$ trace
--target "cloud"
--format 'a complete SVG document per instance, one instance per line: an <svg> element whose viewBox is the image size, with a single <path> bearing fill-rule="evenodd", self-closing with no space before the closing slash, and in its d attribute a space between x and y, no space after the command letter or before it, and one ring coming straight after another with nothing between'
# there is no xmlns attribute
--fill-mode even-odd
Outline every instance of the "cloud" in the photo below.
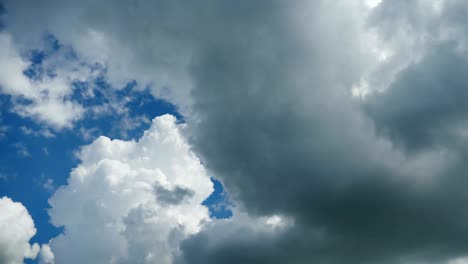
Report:
<svg viewBox="0 0 468 264"><path fill-rule="evenodd" d="M4 196L0 200L0 262L7 264L22 264L24 259L35 259L40 249L39 245L36 243L32 245L28 241L36 234L36 230L34 226L34 223L26 208L20 202L14 202L9 198Z"/></svg>
<svg viewBox="0 0 468 264"><path fill-rule="evenodd" d="M36 179L35 180L36 184L41 187L48 192L54 193L57 188L55 185L54 179L50 178L51 177L46 177L46 175L42 174L41 176Z"/></svg>
<svg viewBox="0 0 468 264"><path fill-rule="evenodd" d="M327 1L236 1L201 1L137 1L116 3L88 1L75 2L55 1L30 5L23 1L7 1L6 7L13 16L10 31L20 43L28 43L26 32L37 32L47 28L62 40L74 46L82 58L95 58L109 70L109 79L113 84L124 83L133 78L151 86L153 94L170 99L185 110L190 148L171 118L156 119L150 131L139 141L118 141L102 137L81 151L82 163L71 173L68 185L58 190L50 201L52 223L65 227L65 233L50 243L58 263L148 262L215 263L413 263L422 262L443 263L465 257L468 241L466 175L466 144L463 138L465 115L464 77L466 49L466 4L462 1L384 1L370 9L364 1L333 2ZM231 220L208 221L207 210L199 204L211 193L211 185L202 167L189 149L193 149L210 173L220 179L239 208ZM364 99L353 98L350 89L361 88ZM282 222L293 223L282 229L268 227ZM14 21L44 21L38 24Z"/></svg>
<svg viewBox="0 0 468 264"><path fill-rule="evenodd" d="M299 245L289 242L298 242L290 239L294 224L290 220L280 216L276 216L253 218L244 212L235 210L234 215L231 219L216 220L205 225L202 231L182 242L181 249L184 254L176 260L176 264L189 263L194 264L205 263L296 263L294 259L299 259L304 256L292 256L300 251L294 248ZM286 258L287 253L291 255L291 258Z"/></svg>
<svg viewBox="0 0 468 264"><path fill-rule="evenodd" d="M242 238L249 238L252 231L238 232L219 245L226 245L220 250L195 246L218 238L206 234L203 240L186 245L185 251L191 261L191 244L202 258L199 263L225 263L232 259L245 263L344 263L392 263L408 257L427 260L427 252L435 252L429 258L436 259L460 253L466 244L465 213L454 217L446 210L445 205L450 204L459 211L463 211L466 194L460 189L454 189L454 183L463 181L450 170L452 152L446 155L429 152L409 157L394 148L391 141L374 133L373 124L346 91L368 71L365 57L360 56L361 43L358 34L361 21L353 20L354 6L346 6L350 16L336 14L345 6L323 2L293 10L295 17L305 16L302 21L291 19L289 11L269 4L259 4L248 13L231 13L232 19L210 32L217 37L217 42L201 43L192 62L194 109L198 119L191 124L191 142L206 166L222 179L229 193L244 206L249 213L260 216L282 213L295 219L298 225L286 235L244 243ZM444 223L442 228L434 228L436 218ZM284 240L299 247L297 251L292 251ZM295 257L293 261L287 261L288 257ZM243 255L247 248L254 248ZM345 20L347 27L341 27Z"/></svg>
<svg viewBox="0 0 468 264"><path fill-rule="evenodd" d="M34 39L41 35L45 27L62 41L73 46L77 53L86 61L96 62L105 66L110 83L115 87L121 87L133 80L138 80L138 87L142 89L149 85L154 96L175 101L181 106L189 104L190 99L189 92L191 87L190 76L187 67L190 63L191 53L191 43L185 40L184 35L173 34L170 23L172 17L184 18L185 12L177 3L141 1L116 5L110 1L105 1L98 3L94 1L82 1L78 4L71 1L59 1L52 0L39 4L26 1L11 1L5 2L5 8L9 11L8 30L21 43L34 43ZM122 23L121 16L130 19L133 23ZM178 13L174 14L166 13L167 7ZM31 23L37 18L41 18L40 22ZM75 28L73 32L69 32L68 28ZM96 10L108 10L105 12L96 12ZM56 10L60 10L61 14L57 15ZM160 28L152 28L157 24ZM140 29L146 28L148 32Z"/></svg>
<svg viewBox="0 0 468 264"><path fill-rule="evenodd" d="M39 253L40 264L54 264L55 262L55 258L53 253L51 250L49 245L47 244L45 244L41 246L41 249Z"/></svg>
<svg viewBox="0 0 468 264"><path fill-rule="evenodd" d="M31 128L25 126L21 126L20 129L21 132L25 135L40 136L47 138L52 138L56 136L49 130L50 129L44 128L38 131Z"/></svg>
<svg viewBox="0 0 468 264"><path fill-rule="evenodd" d="M431 43L405 45L404 39L394 47L406 52L421 45L422 51L415 56L395 59L391 58L375 70L365 62L370 59L361 54L361 44L358 34L361 21L351 19L356 9L348 8L350 16L336 16L341 4L317 3L307 10L307 5L299 5L303 10L277 8L274 4L253 6L249 5L249 12L229 12L230 21L216 23L209 31L216 40L200 38L192 60L191 70L194 81L193 94L195 119L190 125L191 143L205 165L222 180L231 195L253 215L262 216L280 212L296 219L297 225L288 235L256 240L245 244L242 238L249 238L252 231L239 232L214 245L226 245L224 250L198 246L217 240L216 233L207 232L196 236L204 238L185 245L184 250L190 261L201 255L200 263L224 263L233 259L245 263L284 263L291 252L295 253L294 263L307 263L314 261L321 263L392 263L418 261L444 261L465 252L467 230L465 204L467 197L463 187L466 182L462 177L465 173L464 154L455 149L432 149L412 155L397 147L393 140L374 131L375 122L347 92L349 88L367 74L376 79L379 71L393 61L397 78L401 69L418 61L425 63L426 49ZM411 109L421 101L441 99L435 87L435 94L402 99L403 105ZM390 105L402 111L401 116L406 117L412 113L400 108L399 99L380 105L385 112ZM456 91L459 85L449 82L443 89L452 89L453 94L440 92L445 96L463 101ZM462 115L462 104L456 109L448 108L449 115ZM289 240L300 249L295 252L281 242ZM417 88L407 84L403 89L430 89L424 83ZM301 18L301 11L309 15L297 22L288 11ZM220 14L224 5L212 5L215 14ZM387 6L383 3L376 8L378 13ZM425 131L424 122L414 126ZM395 84L392 79L381 82ZM461 213L456 216L452 214L453 210ZM416 81L422 78L413 74ZM341 27L345 20L348 27ZM439 126L428 120L431 126ZM464 79L457 78L461 85ZM383 125L392 125L384 120ZM392 86L386 88L392 93ZM460 75L455 71L451 76Z"/></svg>
<svg viewBox="0 0 468 264"><path fill-rule="evenodd" d="M54 225L64 227L64 233L51 240L50 246L55 256L56 263L171 263L174 256L179 254L178 249L179 241L191 234L198 232L204 222L209 221L209 210L200 204L212 193L212 184L198 158L193 154L181 133L184 125L176 125L174 116L166 115L154 119L151 128L137 141L112 140L106 137L100 137L91 144L82 148L78 155L82 163L71 172L67 185L60 187L49 201L52 208L48 212Z"/></svg>
<svg viewBox="0 0 468 264"><path fill-rule="evenodd" d="M0 35L0 91L5 94L10 95L15 102L12 110L18 114L47 124L56 129L61 129L67 127L71 127L73 122L82 118L84 111L83 107L75 102L68 99L72 91L70 87L72 79L75 77L76 73L69 72L65 73L59 71L56 77L48 77L46 76L42 79L33 80L27 77L24 73L30 64L22 58L10 34L3 32Z"/></svg>
<svg viewBox="0 0 468 264"><path fill-rule="evenodd" d="M447 44L431 48L421 61L412 65L400 73L398 77L386 91L380 94L375 94L368 102L368 114L372 116L381 132L391 138L398 144L411 151L442 146L454 148L466 141L466 115L468 111L466 104L468 97L465 87L468 80L465 73L468 69L468 62L467 58L456 52L454 45Z"/></svg>
<svg viewBox="0 0 468 264"><path fill-rule="evenodd" d="M378 73L373 76L374 82L380 82L382 74L387 74L387 69L406 59L405 67L392 76L392 81L383 89L370 95L366 103L368 115L372 118L380 134L389 138L399 147L409 152L420 152L429 148L448 149L452 151L458 151L460 147L466 144L465 106L466 97L464 86L467 80L464 75L467 65L467 28L460 18L467 13L467 5L461 1L414 1L407 3L403 1L385 1L376 11L371 18L372 24L388 47L393 50L398 56L383 64Z"/></svg>
<svg viewBox="0 0 468 264"><path fill-rule="evenodd" d="M26 145L22 142L18 142L12 145L16 149L16 153L18 157L22 158L26 158L31 157L31 154L28 149Z"/></svg>
<svg viewBox="0 0 468 264"><path fill-rule="evenodd" d="M40 39L41 44L31 44L26 48L15 40L10 31L0 32L0 44L3 48L2 59L5 64L0 66L0 93L10 96L11 106L9 110L23 117L29 118L42 126L36 130L21 125L21 131L26 135L40 136L50 138L55 136L54 132L58 132L65 128L72 129L76 123L85 119L96 119L106 117L116 117L114 128L115 133L127 138L130 131L150 121L145 115L133 115L130 106L136 98L150 95L145 86L133 89L139 84L132 78L114 87L109 83L108 69L95 60L84 61L71 46L63 44L49 33L43 33Z"/></svg>
<svg viewBox="0 0 468 264"><path fill-rule="evenodd" d="M0 140L3 140L8 131L9 127L5 125L0 125ZM0 121L1 123L1 118Z"/></svg>

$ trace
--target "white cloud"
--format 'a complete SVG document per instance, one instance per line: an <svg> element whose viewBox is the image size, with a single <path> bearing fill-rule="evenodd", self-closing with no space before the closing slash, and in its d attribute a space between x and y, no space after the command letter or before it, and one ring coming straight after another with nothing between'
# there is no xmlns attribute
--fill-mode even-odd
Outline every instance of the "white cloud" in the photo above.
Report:
<svg viewBox="0 0 468 264"><path fill-rule="evenodd" d="M81 79L88 74L80 71L83 69L71 69L62 64L56 76L52 77L45 77L40 80L31 80L22 72L27 69L29 63L22 58L11 36L7 33L0 33L0 92L12 96L15 104L12 110L18 114L25 117L29 117L36 121L47 124L56 129L61 129L67 127L71 127L73 122L82 118L84 113L84 108L79 104L67 98L72 94L71 82L76 79Z"/></svg>
<svg viewBox="0 0 468 264"><path fill-rule="evenodd" d="M190 150L189 146L181 134L182 125L176 125L174 116L166 115L154 119L151 128L137 141L112 140L106 137L100 137L91 144L82 148L78 155L82 163L72 171L67 185L59 188L49 201L52 207L49 212L53 225L66 227L64 233L51 241L50 245L57 263L155 263L171 263L174 256L178 254L178 244L180 240L199 231L202 224L209 220L208 209L200 204L212 193L212 184L199 160Z"/></svg>
<svg viewBox="0 0 468 264"><path fill-rule="evenodd" d="M54 180L51 178L46 178L42 184L41 186L46 190L51 192L55 190Z"/></svg>
<svg viewBox="0 0 468 264"><path fill-rule="evenodd" d="M39 130L35 130L31 128L25 126L21 126L20 128L21 132L25 135L40 136L47 138L51 138L55 137L55 134L51 132L52 131L46 128L43 128Z"/></svg>
<svg viewBox="0 0 468 264"><path fill-rule="evenodd" d="M0 116L0 141L4 139L9 129L9 126L5 125L1 115Z"/></svg>
<svg viewBox="0 0 468 264"><path fill-rule="evenodd" d="M20 202L14 202L8 197L0 198L0 263L5 264L21 264L25 258L35 259L39 251L39 245L36 243L32 245L29 244L29 240L36 234L36 230L34 226L34 223L26 208Z"/></svg>
<svg viewBox="0 0 468 264"><path fill-rule="evenodd" d="M446 264L467 264L468 262L468 258L464 257L460 257L462 258L458 258L448 261L448 263Z"/></svg>
<svg viewBox="0 0 468 264"><path fill-rule="evenodd" d="M374 8L378 6L381 2L383 0L365 0L365 4L370 8Z"/></svg>
<svg viewBox="0 0 468 264"><path fill-rule="evenodd" d="M16 148L16 153L18 157L24 158L31 157L31 155L27 147L24 143L20 142L16 143L12 145Z"/></svg>
<svg viewBox="0 0 468 264"><path fill-rule="evenodd" d="M38 91L35 90L32 85L29 81L27 77L23 75L23 71L28 67L28 63L23 60L18 53L10 35L3 33L0 36L0 59L0 83L3 92L13 95L26 95L26 97L38 97Z"/></svg>
<svg viewBox="0 0 468 264"><path fill-rule="evenodd" d="M48 244L43 244L41 247L41 249L39 255L40 263L43 264L54 264L55 257Z"/></svg>

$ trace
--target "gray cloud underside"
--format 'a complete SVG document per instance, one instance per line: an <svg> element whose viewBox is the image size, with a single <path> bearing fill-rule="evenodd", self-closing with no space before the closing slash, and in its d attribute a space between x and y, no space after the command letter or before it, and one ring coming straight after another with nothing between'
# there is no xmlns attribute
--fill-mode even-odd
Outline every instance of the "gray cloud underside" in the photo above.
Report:
<svg viewBox="0 0 468 264"><path fill-rule="evenodd" d="M202 49L192 66L196 87L193 92L196 110L200 118L193 132L193 144L208 166L220 176L228 188L250 212L259 214L284 213L296 218L298 224L287 233L268 238L248 232L210 247L210 240L217 235L208 230L183 244L186 263L383 263L442 262L465 255L468 240L466 183L463 147L433 148L433 141L455 141L459 147L465 140L450 131L454 125L464 121L466 114L466 61L449 46L430 46L419 63L411 65L398 75L386 92L369 98L371 120L367 119L340 88L349 87L359 79L359 74L352 71L361 68L363 61L356 57L360 47L349 34L349 28L340 28L341 21L327 21L326 25L310 23L306 28L312 39L304 46L301 38L273 21L286 21L284 17L265 22L268 18L255 16L255 24L261 25L266 38L256 38L256 26L247 25L240 30L228 29L219 44ZM318 5L309 12L321 23L327 15L336 15L336 8ZM430 149L423 153L409 152L406 146L400 149L401 142L410 148L425 147ZM394 147L388 149L382 141L389 140ZM372 131L373 122L377 130L377 135ZM425 155L435 155L426 160Z"/></svg>

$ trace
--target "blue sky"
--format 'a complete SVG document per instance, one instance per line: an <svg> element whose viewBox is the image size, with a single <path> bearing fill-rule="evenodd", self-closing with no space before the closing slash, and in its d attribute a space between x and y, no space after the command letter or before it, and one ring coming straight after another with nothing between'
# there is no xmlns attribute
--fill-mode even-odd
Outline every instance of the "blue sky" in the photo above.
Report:
<svg viewBox="0 0 468 264"><path fill-rule="evenodd" d="M113 139L134 140L139 139L150 126L152 118L166 114L174 115L179 123L184 123L184 117L178 113L175 106L163 99L158 99L151 95L147 88L136 90L137 81L130 81L123 87L116 89L106 81L106 69L101 65L95 64L86 66L99 72L91 81L77 81L73 83L73 93L69 99L78 102L86 108L90 108L115 103L126 110L121 112L114 109L102 115L95 115L88 113L80 120L74 123L72 128L66 128L58 130L51 129L47 124L35 122L32 118L21 116L12 111L14 104L18 103L26 105L31 104L26 98L13 98L8 95L0 94L0 124L3 128L0 141L0 196L7 196L24 205L34 220L37 234L31 239L31 243L47 243L63 231L62 227L55 227L50 222L47 210L50 206L47 199L61 186L66 184L70 171L80 163L75 153L82 146L89 144L99 136L104 135ZM42 41L44 49L29 50L21 55L30 64L23 74L32 80L40 80L47 76L52 78L56 74L53 67L45 67L43 64L48 58L58 54L66 60L71 61L77 60L77 56L71 47L64 46L51 33L44 33ZM228 218L232 216L229 200L220 182L213 177L214 191L202 204L209 208L211 217L216 218ZM94 94L92 98L83 96L85 90L89 89L92 87Z"/></svg>

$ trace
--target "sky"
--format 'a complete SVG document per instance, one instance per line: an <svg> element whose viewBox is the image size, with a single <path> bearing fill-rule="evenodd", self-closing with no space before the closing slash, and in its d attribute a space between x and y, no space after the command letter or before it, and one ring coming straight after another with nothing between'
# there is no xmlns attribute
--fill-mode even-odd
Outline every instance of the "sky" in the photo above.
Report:
<svg viewBox="0 0 468 264"><path fill-rule="evenodd" d="M468 264L468 164L468 23L468 2L459 0L355 0L345 1L305 0L290 1L276 0L202 0L198 1L170 0L75 1L67 0L0 0L0 264L130 264L209 264L213 263L278 264Z"/></svg>

